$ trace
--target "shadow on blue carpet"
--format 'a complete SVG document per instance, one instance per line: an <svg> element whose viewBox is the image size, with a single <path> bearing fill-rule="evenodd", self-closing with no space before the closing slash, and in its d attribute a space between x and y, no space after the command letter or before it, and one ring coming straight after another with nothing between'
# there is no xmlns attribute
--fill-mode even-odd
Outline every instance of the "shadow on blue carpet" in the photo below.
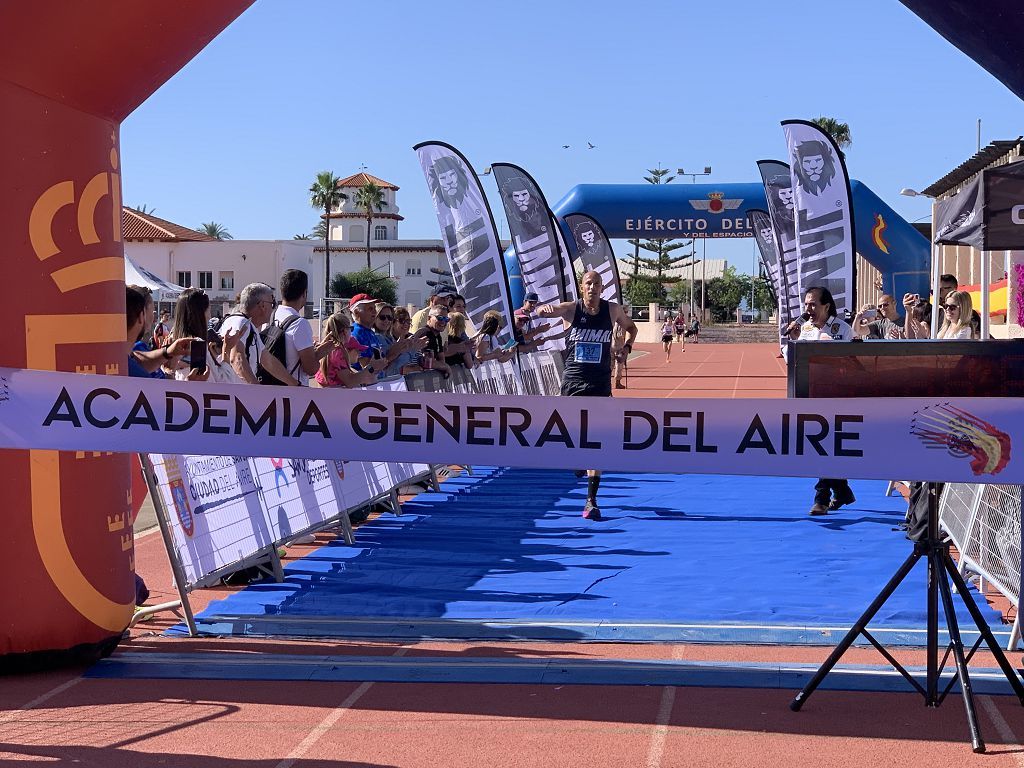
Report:
<svg viewBox="0 0 1024 768"><path fill-rule="evenodd" d="M809 517L813 479L606 473L599 493L604 520L595 523L581 518L587 483L562 470L474 468L474 476L446 480L440 493L425 493L405 505L402 517L383 516L358 528L354 548L334 542L287 566L284 583L262 582L212 604L197 617L202 633L336 637L417 637L704 642L761 642L830 644L839 640L913 548L897 527L905 515L905 501L884 496L885 482L852 481L857 503L824 517ZM925 564L921 562L869 626L887 644L922 644L925 624ZM1000 615L980 601L992 628L1000 629ZM958 599L963 629L974 628Z"/></svg>

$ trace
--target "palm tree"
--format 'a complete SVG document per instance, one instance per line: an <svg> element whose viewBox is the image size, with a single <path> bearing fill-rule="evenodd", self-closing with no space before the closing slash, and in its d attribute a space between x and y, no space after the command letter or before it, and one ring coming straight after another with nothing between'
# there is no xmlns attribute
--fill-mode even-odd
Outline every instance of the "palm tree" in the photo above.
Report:
<svg viewBox="0 0 1024 768"><path fill-rule="evenodd" d="M230 240L234 238L226 228L226 227L214 221L200 224L199 232L200 231L217 240Z"/></svg>
<svg viewBox="0 0 1024 768"><path fill-rule="evenodd" d="M311 232L311 239L323 239L327 237L328 233L328 220L321 218L314 227Z"/></svg>
<svg viewBox="0 0 1024 768"><path fill-rule="evenodd" d="M821 116L811 121L825 132L831 136L840 149L845 149L852 145L852 133L848 124L844 122L839 121L831 117Z"/></svg>
<svg viewBox="0 0 1024 768"><path fill-rule="evenodd" d="M135 210L142 214L155 214L155 208L150 208L145 204L139 206L135 206Z"/></svg>
<svg viewBox="0 0 1024 768"><path fill-rule="evenodd" d="M313 238L308 234L297 234L293 236L293 240L310 240Z"/></svg>
<svg viewBox="0 0 1024 768"><path fill-rule="evenodd" d="M367 231L366 250L367 270L371 269L370 252L370 231L374 209L379 212L383 210L385 203L384 190L374 182L368 181L357 190L355 202L357 206L363 210L366 220Z"/></svg>
<svg viewBox="0 0 1024 768"><path fill-rule="evenodd" d="M341 192L338 187L339 178L330 171L322 171L317 174L314 182L309 189L311 207L324 211L323 219L326 226L332 210L348 199L347 195ZM324 235L326 266L325 275L325 298L330 298L330 251L329 226L324 227Z"/></svg>

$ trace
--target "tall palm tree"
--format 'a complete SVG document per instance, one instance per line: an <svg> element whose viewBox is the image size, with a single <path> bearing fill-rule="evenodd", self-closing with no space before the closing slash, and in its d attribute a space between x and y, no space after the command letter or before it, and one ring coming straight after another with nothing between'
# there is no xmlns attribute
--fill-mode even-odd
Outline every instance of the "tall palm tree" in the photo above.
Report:
<svg viewBox="0 0 1024 768"><path fill-rule="evenodd" d="M225 226L213 221L200 224L199 230L209 236L219 240L231 240L233 237Z"/></svg>
<svg viewBox="0 0 1024 768"><path fill-rule="evenodd" d="M848 124L831 117L821 116L811 121L834 139L840 149L845 149L852 145L852 133Z"/></svg>
<svg viewBox="0 0 1024 768"><path fill-rule="evenodd" d="M368 181L357 190L355 201L357 206L363 210L366 220L367 231L366 250L366 269L371 270L370 247L371 227L374 209L379 212L383 210L385 203L384 190L374 182Z"/></svg>
<svg viewBox="0 0 1024 768"><path fill-rule="evenodd" d="M327 237L328 233L328 220L321 218L316 224L312 230L310 235L312 239L323 239Z"/></svg>
<svg viewBox="0 0 1024 768"><path fill-rule="evenodd" d="M317 174L314 182L309 189L311 207L324 211L323 218L325 225L329 220L329 216L332 210L343 202L348 199L347 195L341 192L338 187L339 178L330 171L322 171ZM325 226L324 235L326 265L325 276L325 297L330 298L330 265L329 226Z"/></svg>

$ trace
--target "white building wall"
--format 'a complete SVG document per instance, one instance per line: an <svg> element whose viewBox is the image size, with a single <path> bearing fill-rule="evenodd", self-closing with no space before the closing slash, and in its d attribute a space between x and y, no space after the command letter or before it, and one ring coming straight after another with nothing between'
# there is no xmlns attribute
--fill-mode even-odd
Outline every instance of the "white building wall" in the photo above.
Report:
<svg viewBox="0 0 1024 768"><path fill-rule="evenodd" d="M190 272L192 287L200 287L199 272L211 272L212 288L206 289L216 310L223 310L223 305L233 304L240 290L249 283L262 282L272 286L277 293L282 272L291 268L304 270L310 278L309 301L316 306L324 295L325 255L320 241L286 240L232 240L230 241L165 243L159 242L125 242L125 252L137 264L172 282L177 282L177 272ZM403 305L418 295L420 304L431 292L425 281L438 279L429 269L447 264L440 240L371 241L371 246L388 249L379 251L371 249L371 266L384 274L389 274L388 263L398 283L398 299ZM332 242L331 271L336 274L364 269L366 264L365 250L333 250L350 244ZM230 273L233 279L232 288L222 288L220 277ZM413 248L428 248L432 250L409 250Z"/></svg>

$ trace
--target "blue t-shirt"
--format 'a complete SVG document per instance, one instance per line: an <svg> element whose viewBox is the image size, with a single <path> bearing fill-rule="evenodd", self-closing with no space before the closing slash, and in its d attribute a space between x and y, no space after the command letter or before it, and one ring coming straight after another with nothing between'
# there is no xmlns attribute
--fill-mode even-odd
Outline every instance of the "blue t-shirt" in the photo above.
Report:
<svg viewBox="0 0 1024 768"><path fill-rule="evenodd" d="M128 374L131 377L146 377L165 380L166 376L161 368L157 368L154 372L147 372L137 361L133 355L129 355ZM137 351L146 352L151 351L151 347L145 342L140 340L133 345L133 351Z"/></svg>
<svg viewBox="0 0 1024 768"><path fill-rule="evenodd" d="M377 334L370 328L363 326L358 323L354 323L352 329L351 335L357 342L369 348L359 353L359 357L382 357L379 338ZM362 370L362 366L357 363L352 366L357 370Z"/></svg>

